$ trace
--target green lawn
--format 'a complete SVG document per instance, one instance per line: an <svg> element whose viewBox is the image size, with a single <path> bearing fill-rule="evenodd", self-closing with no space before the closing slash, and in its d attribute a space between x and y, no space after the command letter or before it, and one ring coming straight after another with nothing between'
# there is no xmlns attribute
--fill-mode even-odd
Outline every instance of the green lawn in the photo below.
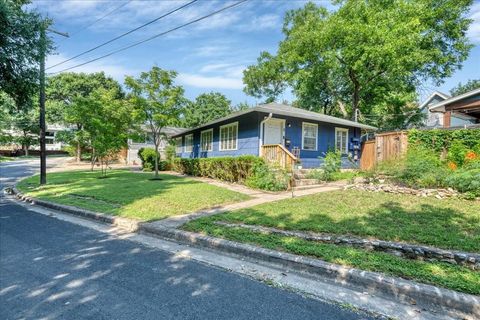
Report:
<svg viewBox="0 0 480 320"><path fill-rule="evenodd" d="M191 212L248 199L248 196L222 188L186 178L169 175L161 175L162 180L156 181L148 180L154 175L150 173L136 173L123 170L114 170L108 172L108 179L97 179L101 174L97 171L74 171L48 174L47 178L48 184L42 187L38 186L38 177L34 176L20 182L17 187L23 192L37 198L105 213L148 221L160 219L172 216Z"/></svg>
<svg viewBox="0 0 480 320"><path fill-rule="evenodd" d="M203 233L235 241L249 243L272 249L279 250L301 255L312 256L330 262L366 270L379 272L472 294L480 294L480 272L463 267L441 262L428 262L397 257L387 253L368 251L363 249L304 240L297 238L256 232L244 229L217 225L214 221L234 222L274 227L283 229L358 235L365 237L418 243L473 252L480 252L480 203L458 199L440 200L433 198L421 198L409 195L399 195L352 190L328 192L270 203L191 221L182 228L186 230Z"/></svg>
<svg viewBox="0 0 480 320"><path fill-rule="evenodd" d="M268 226L282 229L321 232L339 234L348 234L385 240L401 241L435 246L440 248L453 249L471 252L480 252L480 202L457 199L441 200L432 197L424 198L408 195L369 192L356 190L335 191L279 201L210 217L210 221L240 222L248 224Z"/></svg>
<svg viewBox="0 0 480 320"><path fill-rule="evenodd" d="M3 162L12 160L12 158L10 157L0 156L0 162Z"/></svg>

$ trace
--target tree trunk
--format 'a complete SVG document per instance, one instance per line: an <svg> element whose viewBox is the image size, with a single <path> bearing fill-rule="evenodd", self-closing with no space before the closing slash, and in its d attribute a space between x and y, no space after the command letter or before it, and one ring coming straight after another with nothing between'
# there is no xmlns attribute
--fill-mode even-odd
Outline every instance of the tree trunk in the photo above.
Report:
<svg viewBox="0 0 480 320"><path fill-rule="evenodd" d="M77 142L76 149L76 162L79 163L81 162L81 146L80 142Z"/></svg>
<svg viewBox="0 0 480 320"><path fill-rule="evenodd" d="M29 155L28 148L29 146L26 144L24 144L24 155L27 156Z"/></svg>
<svg viewBox="0 0 480 320"><path fill-rule="evenodd" d="M159 146L158 139L157 137L157 142L155 144L155 150L156 154L155 159L155 179L157 179L159 175L158 170L159 172L158 168L159 162L158 164L159 156L159 152L158 150Z"/></svg>
<svg viewBox="0 0 480 320"><path fill-rule="evenodd" d="M95 150L96 149L92 148L91 163L91 171L93 171L94 167L96 161Z"/></svg>
<svg viewBox="0 0 480 320"><path fill-rule="evenodd" d="M352 107L353 111L352 120L355 120L355 117L357 113L357 111L359 107L359 87L356 85L354 85L354 91L352 95Z"/></svg>

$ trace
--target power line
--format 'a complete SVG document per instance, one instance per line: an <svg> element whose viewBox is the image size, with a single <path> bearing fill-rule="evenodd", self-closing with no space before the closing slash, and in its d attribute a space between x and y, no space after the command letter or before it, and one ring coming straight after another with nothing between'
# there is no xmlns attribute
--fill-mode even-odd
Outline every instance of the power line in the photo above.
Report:
<svg viewBox="0 0 480 320"><path fill-rule="evenodd" d="M97 23L107 17L114 13L128 4L134 0L130 0L126 2L117 7L96 20L89 24L84 26L77 30L72 33L70 33L70 37L79 33L84 30L89 28L93 25ZM62 42L67 40L66 39L62 41Z"/></svg>
<svg viewBox="0 0 480 320"><path fill-rule="evenodd" d="M131 48L165 35L172 32L183 28L195 23L206 19L229 9L237 6L249 0L242 0L227 6L223 8L191 21L176 27L142 40L123 47L106 54L97 58L92 59L80 64L75 65L71 67L50 74L56 74L76 68L99 60L110 56L117 53Z"/></svg>
<svg viewBox="0 0 480 320"><path fill-rule="evenodd" d="M73 57L67 59L47 68L46 70L50 69L63 64L84 55L104 46L111 43L132 33L153 23L174 13L198 1L199 0L193 0L189 2L158 17L142 25L122 34L108 41L96 46Z"/></svg>

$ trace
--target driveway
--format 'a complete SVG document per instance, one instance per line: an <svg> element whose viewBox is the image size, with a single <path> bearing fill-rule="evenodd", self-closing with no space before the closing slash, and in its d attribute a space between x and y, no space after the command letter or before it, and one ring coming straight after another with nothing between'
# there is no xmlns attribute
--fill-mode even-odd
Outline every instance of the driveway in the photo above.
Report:
<svg viewBox="0 0 480 320"><path fill-rule="evenodd" d="M184 260L169 253L51 217L33 212L5 198L0 198L0 319L7 319L317 319L367 319L367 317L349 310L267 285L242 276L189 260ZM38 164L34 161L0 163L1 184L13 183L17 178L34 173Z"/></svg>

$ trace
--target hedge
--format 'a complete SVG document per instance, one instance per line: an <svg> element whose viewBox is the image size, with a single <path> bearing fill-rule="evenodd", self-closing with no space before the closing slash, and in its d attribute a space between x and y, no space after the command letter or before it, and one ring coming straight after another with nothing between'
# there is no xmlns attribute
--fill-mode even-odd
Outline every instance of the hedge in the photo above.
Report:
<svg viewBox="0 0 480 320"><path fill-rule="evenodd" d="M453 143L460 142L468 148L473 149L477 147L480 143L480 129L469 129L447 130L442 129L422 130L413 129L408 132L408 140L410 144L420 145L426 148L435 150L437 152L441 152L444 150L448 150Z"/></svg>
<svg viewBox="0 0 480 320"><path fill-rule="evenodd" d="M244 155L246 156L230 157L198 158L175 158L172 163L172 170L188 175L212 178L230 182L244 183L249 177L253 175L253 169L256 164L264 164L264 160L256 156Z"/></svg>

